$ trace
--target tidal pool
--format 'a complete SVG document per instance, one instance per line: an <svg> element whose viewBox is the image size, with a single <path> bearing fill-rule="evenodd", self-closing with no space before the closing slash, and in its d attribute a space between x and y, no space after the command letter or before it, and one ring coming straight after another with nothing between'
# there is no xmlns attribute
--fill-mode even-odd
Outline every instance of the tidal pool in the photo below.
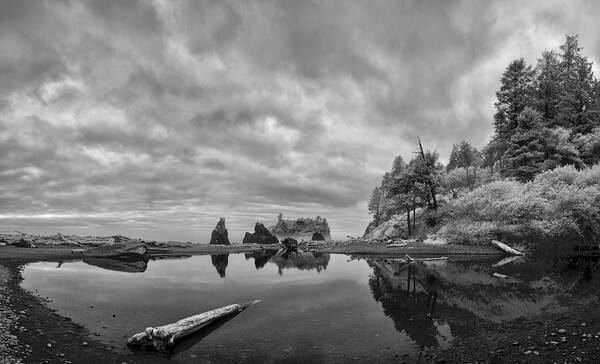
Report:
<svg viewBox="0 0 600 364"><path fill-rule="evenodd" d="M114 261L109 259L90 259L57 263L43 262L27 265L22 274L24 288L50 300L49 306L87 328L100 340L117 350L127 351L126 338L149 327L170 323L185 317L230 304L258 299L264 300L205 334L176 347L170 357L176 362L348 362L380 362L408 356L413 361L430 348L449 347L457 336L477 335L478 322L500 323L545 312L561 312L575 300L598 301L598 286L595 262L519 260L501 263L500 258L464 259L406 264L399 260L378 258L357 258L344 255L304 253L300 255L280 256L271 251L258 254L231 254L131 262ZM135 352L150 362L154 354ZM491 276L496 272L510 276L504 279Z"/></svg>

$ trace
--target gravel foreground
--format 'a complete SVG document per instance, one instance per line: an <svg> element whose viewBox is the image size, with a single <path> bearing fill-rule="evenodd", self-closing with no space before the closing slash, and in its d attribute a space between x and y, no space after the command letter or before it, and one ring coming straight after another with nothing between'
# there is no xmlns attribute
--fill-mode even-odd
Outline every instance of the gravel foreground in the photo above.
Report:
<svg viewBox="0 0 600 364"><path fill-rule="evenodd" d="M28 363L44 364L55 363L70 364L79 363L124 363L128 364L139 363L174 363L167 358L148 353L138 353L118 351L117 347L123 347L126 339L122 337L116 338L114 345L107 345L96 340L88 330L66 318L59 315L47 306L44 299L33 295L20 287L21 278L21 268L28 262L11 260L0 262L0 364L9 363L13 364Z"/></svg>
<svg viewBox="0 0 600 364"><path fill-rule="evenodd" d="M10 271L4 266L0 265L0 345L0 363L22 363L24 362L17 358L27 355L25 348L20 345L18 337L12 333L18 330L18 317L11 308L10 295L8 284L10 277Z"/></svg>

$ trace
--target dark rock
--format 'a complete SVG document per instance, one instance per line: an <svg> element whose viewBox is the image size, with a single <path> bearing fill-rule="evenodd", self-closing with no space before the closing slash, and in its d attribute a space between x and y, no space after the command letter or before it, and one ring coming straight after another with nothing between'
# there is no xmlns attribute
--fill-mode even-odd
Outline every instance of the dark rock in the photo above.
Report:
<svg viewBox="0 0 600 364"><path fill-rule="evenodd" d="M311 240L316 241L324 241L325 239L321 233L319 232L314 232L311 238Z"/></svg>
<svg viewBox="0 0 600 364"><path fill-rule="evenodd" d="M246 232L242 242L245 244L275 244L280 243L276 236L271 233L262 223L257 222L255 225L253 234Z"/></svg>
<svg viewBox="0 0 600 364"><path fill-rule="evenodd" d="M286 250L293 251L297 250L298 246L298 241L295 239L288 237L281 242Z"/></svg>
<svg viewBox="0 0 600 364"><path fill-rule="evenodd" d="M221 217L211 235L211 237L210 244L215 244L230 245L230 242L228 238L228 232L225 226L225 219Z"/></svg>

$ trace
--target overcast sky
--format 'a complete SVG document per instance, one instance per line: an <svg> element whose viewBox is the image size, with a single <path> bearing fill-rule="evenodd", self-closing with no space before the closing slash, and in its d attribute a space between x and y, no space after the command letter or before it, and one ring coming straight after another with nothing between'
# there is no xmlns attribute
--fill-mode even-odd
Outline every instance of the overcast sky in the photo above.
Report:
<svg viewBox="0 0 600 364"><path fill-rule="evenodd" d="M544 49L557 48L566 33L578 33L585 52L596 64L600 56L600 2L552 1L309 1L297 0L249 1L0 1L0 229L53 233L58 231L82 234L125 234L140 238L206 241L219 216L224 216L234 242L257 221L273 224L279 211L289 218L320 215L328 218L334 239L362 234L369 220L365 200L398 153L410 159L417 135L446 159L452 144L466 138L479 148L490 138L494 99L501 72L512 59L522 57L533 63Z"/></svg>

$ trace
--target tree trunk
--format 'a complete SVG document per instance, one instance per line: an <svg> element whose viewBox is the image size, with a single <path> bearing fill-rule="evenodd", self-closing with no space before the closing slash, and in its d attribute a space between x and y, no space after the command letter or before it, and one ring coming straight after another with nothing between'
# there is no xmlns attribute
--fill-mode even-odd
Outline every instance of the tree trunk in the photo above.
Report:
<svg viewBox="0 0 600 364"><path fill-rule="evenodd" d="M410 209L409 206L406 211L407 213L407 222L408 234L409 236L412 235L411 228Z"/></svg>
<svg viewBox="0 0 600 364"><path fill-rule="evenodd" d="M432 206L435 211L438 207L436 198L435 193L435 189L432 185L431 187L432 201Z"/></svg>
<svg viewBox="0 0 600 364"><path fill-rule="evenodd" d="M427 183L425 184L429 187L432 199L432 205L428 206L431 208L431 206L434 210L437 209L437 202L435 194L435 188L432 183ZM420 153L423 159L427 166L427 162L420 138L418 136L418 142L420 150Z"/></svg>
<svg viewBox="0 0 600 364"><path fill-rule="evenodd" d="M413 200L413 231L415 231L416 227L416 204Z"/></svg>

